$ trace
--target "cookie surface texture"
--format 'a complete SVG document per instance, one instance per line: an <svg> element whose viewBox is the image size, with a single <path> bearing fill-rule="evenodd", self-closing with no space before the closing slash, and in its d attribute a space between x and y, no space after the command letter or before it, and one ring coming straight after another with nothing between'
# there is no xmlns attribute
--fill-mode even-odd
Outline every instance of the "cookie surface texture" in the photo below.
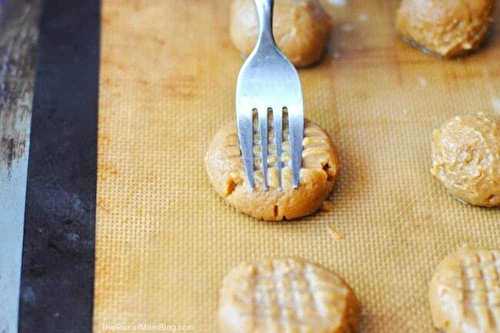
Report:
<svg viewBox="0 0 500 333"><path fill-rule="evenodd" d="M500 206L500 117L481 113L471 115L458 116L445 123L440 129L434 131L432 142L432 167L431 172L448 190L453 196L460 200L473 205L488 207Z"/></svg>
<svg viewBox="0 0 500 333"><path fill-rule="evenodd" d="M481 43L485 38L492 21L495 0L403 0L397 13L396 26L403 39L422 49L448 58L461 55L479 47Z"/></svg>

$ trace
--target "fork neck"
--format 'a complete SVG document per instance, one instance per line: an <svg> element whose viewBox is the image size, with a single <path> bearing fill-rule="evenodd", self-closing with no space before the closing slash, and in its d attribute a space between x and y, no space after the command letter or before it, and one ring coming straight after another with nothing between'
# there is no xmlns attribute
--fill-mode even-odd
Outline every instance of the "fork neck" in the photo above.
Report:
<svg viewBox="0 0 500 333"><path fill-rule="evenodd" d="M259 24L259 35L257 43L257 47L269 47L275 45L272 28L273 24L273 12L274 0L254 0L256 6Z"/></svg>

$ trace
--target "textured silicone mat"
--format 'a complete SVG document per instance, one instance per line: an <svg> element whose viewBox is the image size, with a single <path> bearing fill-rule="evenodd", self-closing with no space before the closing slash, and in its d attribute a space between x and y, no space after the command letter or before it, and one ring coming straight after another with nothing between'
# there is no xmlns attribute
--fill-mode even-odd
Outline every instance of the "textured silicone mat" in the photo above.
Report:
<svg viewBox="0 0 500 333"><path fill-rule="evenodd" d="M333 211L320 213L296 222L263 223L239 214L225 205L210 187L204 170L203 159L207 144L219 126L234 117L233 96L236 76L243 60L230 43L228 32L228 1L103 0L99 125L95 307L95 332L181 331L214 332L216 328L217 293L224 274L240 261L272 256L299 256L316 262L340 273L354 288L363 305L362 332L431 332L431 322L427 296L427 285L436 264L448 253L465 244L480 247L500 247L500 211L468 207L452 199L429 174L431 131L453 115L479 111L500 112L500 24L483 50L463 60L442 61L409 48L397 39L392 23L397 1L347 1L344 6L325 5L333 16L335 25L329 54L320 65L300 71L304 90L307 116L328 130L340 152L343 170L333 195Z"/></svg>

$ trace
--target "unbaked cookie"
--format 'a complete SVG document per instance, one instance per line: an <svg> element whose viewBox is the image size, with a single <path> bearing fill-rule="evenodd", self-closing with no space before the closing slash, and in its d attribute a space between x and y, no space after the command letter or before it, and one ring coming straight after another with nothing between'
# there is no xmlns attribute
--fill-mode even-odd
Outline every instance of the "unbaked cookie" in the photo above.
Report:
<svg viewBox="0 0 500 333"><path fill-rule="evenodd" d="M317 0L275 0L273 31L278 46L295 66L301 67L309 65L318 61L324 52L327 44L331 28L330 18ZM230 20L230 35L235 46L245 57L249 55L255 46L258 32L258 24L254 0L234 0L231 7Z"/></svg>
<svg viewBox="0 0 500 333"><path fill-rule="evenodd" d="M434 130L432 145L432 167L431 172L448 190L454 196L458 199L473 205L491 207L500 205L500 118L480 113L475 115L457 116L446 123L438 130Z"/></svg>
<svg viewBox="0 0 500 333"><path fill-rule="evenodd" d="M337 333L349 333L354 331L359 315L360 306L351 288L337 275L317 265L298 259L267 259L254 263L242 263L231 271L224 279L219 302L219 323L220 331L226 333L270 333L293 332Z"/></svg>
<svg viewBox="0 0 500 333"><path fill-rule="evenodd" d="M403 0L397 13L396 26L403 39L410 42L418 47L444 57L451 57L460 55L478 47L485 37L491 22L495 0Z"/></svg>
<svg viewBox="0 0 500 333"><path fill-rule="evenodd" d="M463 249L457 253L449 256L438 266L430 284L430 301L433 320L435 327L447 333L500 333L500 251Z"/></svg>
<svg viewBox="0 0 500 333"><path fill-rule="evenodd" d="M276 160L275 146L270 143L269 150L268 191L263 191L263 177L261 169L257 141L254 153L255 157L255 189L251 192L248 187L240 154L236 126L234 122L229 123L218 131L210 145L206 157L206 167L209 178L215 190L230 204L244 213L256 218L270 221L289 220L309 215L319 209L332 190L339 168L339 162L333 145L327 133L317 125L305 120L301 176L299 188L294 189L292 185L292 170L287 166L282 169L282 190L279 190L279 175ZM282 159L286 166L290 158L288 136L285 131L283 146L284 152ZM269 140L272 142L272 132Z"/></svg>

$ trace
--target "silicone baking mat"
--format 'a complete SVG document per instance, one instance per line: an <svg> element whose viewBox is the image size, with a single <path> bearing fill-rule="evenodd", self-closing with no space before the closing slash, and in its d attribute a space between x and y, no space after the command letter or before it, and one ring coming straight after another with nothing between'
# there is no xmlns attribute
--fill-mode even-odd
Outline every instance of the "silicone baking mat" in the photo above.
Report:
<svg viewBox="0 0 500 333"><path fill-rule="evenodd" d="M229 1L103 0L102 20L99 124L95 302L94 309L94 328L96 332L181 331L216 332L217 297L223 276L238 262L271 256L300 256L340 273L353 287L363 306L361 332L428 332L432 330L427 297L427 285L436 264L447 254L463 246L500 248L500 210L468 207L452 199L430 175L430 143L432 130L454 115L479 111L500 112L500 24L481 51L461 60L444 61L422 54L399 41L392 26L397 1L373 0L323 3L333 17L334 27L329 53L319 65L301 71L307 117L318 123L330 133L340 153L343 169L332 196L333 211L319 213L295 222L264 223L242 215L226 205L212 190L206 176L203 161L208 142L222 123L234 120L234 83L243 60L230 42L228 31Z"/></svg>

